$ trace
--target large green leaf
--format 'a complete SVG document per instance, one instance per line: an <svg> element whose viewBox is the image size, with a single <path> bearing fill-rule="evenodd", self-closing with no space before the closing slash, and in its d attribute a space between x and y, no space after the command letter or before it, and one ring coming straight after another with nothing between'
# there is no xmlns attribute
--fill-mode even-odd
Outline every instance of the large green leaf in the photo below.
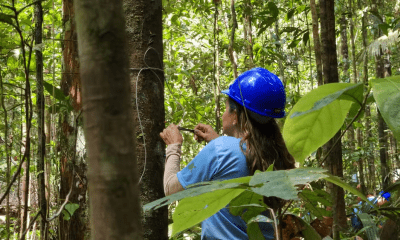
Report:
<svg viewBox="0 0 400 240"><path fill-rule="evenodd" d="M394 221L398 221L396 220L400 219L400 208L396 207L379 207L381 208L376 208L370 211L369 213L377 213L385 216L393 220Z"/></svg>
<svg viewBox="0 0 400 240"><path fill-rule="evenodd" d="M13 20L13 16L12 15L8 15L3 13L0 13L0 22L2 22L12 25L13 23L12 18Z"/></svg>
<svg viewBox="0 0 400 240"><path fill-rule="evenodd" d="M373 93L379 109L383 118L387 124L393 132L398 141L400 139L400 76L395 76L382 79L373 79L372 84Z"/></svg>
<svg viewBox="0 0 400 240"><path fill-rule="evenodd" d="M263 197L260 195L251 191L244 191L244 192L233 200L231 202L229 206L230 212L230 213L236 216L240 216L245 220L243 221L247 221L250 219L249 216L252 217L259 214L267 209L267 207L263 201Z"/></svg>
<svg viewBox="0 0 400 240"><path fill-rule="evenodd" d="M325 96L321 99L315 102L313 107L306 111L291 111L293 112L290 117L292 118L296 117L316 111L328 105L337 99L348 100L358 103L358 107L360 107L362 103L363 93L363 87L362 83L355 84L341 83L334 83L332 84L327 84L320 87L321 89L328 88L338 87L342 89L330 94ZM309 95L303 96L309 98ZM311 96L310 101L311 99L315 97Z"/></svg>
<svg viewBox="0 0 400 240"><path fill-rule="evenodd" d="M273 196L281 198L287 200L297 199L298 189L297 191L296 185L300 185L320 179L327 176L323 173L327 171L323 169L311 168L300 168L298 169L286 170L267 172L262 172L254 175L250 181L250 186L252 187L252 191L258 194L268 197Z"/></svg>
<svg viewBox="0 0 400 240"><path fill-rule="evenodd" d="M327 211L325 207L320 207L319 208L318 203L322 203L326 206L332 206L330 199L327 199L321 196L318 196L317 192L313 191L309 189L304 189L303 191L298 194L298 195L305 203L305 208L309 211L314 215L320 219L324 216L331 216L331 212Z"/></svg>
<svg viewBox="0 0 400 240"><path fill-rule="evenodd" d="M213 215L228 204L230 201L242 193L246 189L224 189L213 192L206 193L195 197L182 199L177 206L173 215L173 229L172 234L173 236L199 223Z"/></svg>
<svg viewBox="0 0 400 240"><path fill-rule="evenodd" d="M59 89L55 87L51 84L45 81L43 81L43 85L47 92L51 95L53 95L53 90L54 92L54 97L58 100L63 101L67 101L67 96L65 96L63 92Z"/></svg>
<svg viewBox="0 0 400 240"><path fill-rule="evenodd" d="M343 124L347 114L353 102L361 103L362 99L362 85L358 84L342 83L333 83L324 85L315 89L300 99L298 103L293 108L286 120L283 130L283 136L289 151L298 162L302 163L306 157L325 143L334 136Z"/></svg>
<svg viewBox="0 0 400 240"><path fill-rule="evenodd" d="M154 210L171 203L184 198L197 196L202 194L219 190L227 189L232 188L239 188L243 185L249 183L251 176L245 177L227 180L225 181L220 181L204 182L192 185L187 189L163 198L157 200L147 204L143 206L143 210L146 211L150 210Z"/></svg>

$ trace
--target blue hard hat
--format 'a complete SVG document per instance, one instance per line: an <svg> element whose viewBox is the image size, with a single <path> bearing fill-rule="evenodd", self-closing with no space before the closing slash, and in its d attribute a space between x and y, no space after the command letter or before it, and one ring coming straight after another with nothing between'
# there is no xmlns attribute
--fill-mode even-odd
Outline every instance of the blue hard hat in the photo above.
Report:
<svg viewBox="0 0 400 240"><path fill-rule="evenodd" d="M379 194L388 201L389 201L389 199L391 196L392 195L388 192L381 191Z"/></svg>
<svg viewBox="0 0 400 240"><path fill-rule="evenodd" d="M274 74L263 68L254 68L243 73L230 85L228 89L221 91L225 94L247 109L252 111L260 115L275 118L281 118L285 116L285 111L286 97L284 87L280 79Z"/></svg>

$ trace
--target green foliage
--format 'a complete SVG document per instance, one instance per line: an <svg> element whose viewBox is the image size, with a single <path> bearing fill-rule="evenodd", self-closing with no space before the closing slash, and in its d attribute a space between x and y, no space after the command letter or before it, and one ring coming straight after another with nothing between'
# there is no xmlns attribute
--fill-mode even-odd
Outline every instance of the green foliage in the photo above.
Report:
<svg viewBox="0 0 400 240"><path fill-rule="evenodd" d="M2 13L0 13L0 22L3 22L11 25L13 24L12 20L13 16L11 15L6 14Z"/></svg>
<svg viewBox="0 0 400 240"><path fill-rule="evenodd" d="M343 124L347 114L351 107L353 101L361 105L363 88L361 84L338 83L323 85L304 96L293 108L286 120L283 132L283 136L289 151L294 156L296 160L302 163L306 157L325 143L336 134Z"/></svg>
<svg viewBox="0 0 400 240"><path fill-rule="evenodd" d="M62 211L63 215L63 219L67 221L71 220L70 219L73 215L75 211L79 208L79 204L72 203L68 203L67 205L66 203L64 210Z"/></svg>
<svg viewBox="0 0 400 240"><path fill-rule="evenodd" d="M400 116L400 76L395 76L382 79L375 79L372 81L373 93L377 103L379 109L383 118L393 132L395 137L400 141L400 120L399 122Z"/></svg>
<svg viewBox="0 0 400 240"><path fill-rule="evenodd" d="M305 204L305 208L308 210L314 215L320 219L322 219L324 215L325 216L331 217L332 216L331 212L326 210L327 205L328 206L332 206L332 201L330 195L324 194L327 193L322 190L316 191L317 189L313 191L309 189L304 189L300 194L299 192L299 197L303 200ZM319 206L319 202L320 203L324 205L324 207Z"/></svg>
<svg viewBox="0 0 400 240"><path fill-rule="evenodd" d="M269 197L272 196L283 198L289 200L296 200L300 190L294 186L305 184L323 178L336 184L366 200L366 197L350 186L339 179L326 174L326 170L313 168L303 168L284 171L257 172L253 177L240 178L223 181L208 182L196 184L195 186L186 190L158 200L143 206L144 211L156 209L173 201L182 199L175 210L173 217L174 221L173 230L173 236L197 224L211 216L217 212L228 204L231 213L242 217L248 224L255 237L258 231L254 224L258 221L271 221L263 217L259 217L260 213L267 209L262 200L263 196ZM312 195L308 190L302 196L308 195L315 200L329 204L327 201L322 201L318 194ZM311 230L310 234L313 234ZM321 195L325 194L319 193Z"/></svg>
<svg viewBox="0 0 400 240"><path fill-rule="evenodd" d="M206 193L195 197L189 198L185 198L180 201L173 215L173 222L174 220L172 235L175 235L203 221L216 213L221 209L227 205L232 199L236 197L244 191L244 189L224 189L212 192Z"/></svg>

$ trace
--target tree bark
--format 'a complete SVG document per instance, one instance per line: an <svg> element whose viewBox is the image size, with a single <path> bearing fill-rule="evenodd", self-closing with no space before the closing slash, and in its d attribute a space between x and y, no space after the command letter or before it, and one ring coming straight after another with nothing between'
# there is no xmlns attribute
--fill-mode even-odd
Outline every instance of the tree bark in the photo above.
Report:
<svg viewBox="0 0 400 240"><path fill-rule="evenodd" d="M214 27L214 78L214 89L215 109L216 129L214 130L218 133L220 133L221 126L220 115L220 78L219 69L220 65L219 60L219 39L218 12L218 2L216 1L215 0Z"/></svg>
<svg viewBox="0 0 400 240"><path fill-rule="evenodd" d="M318 86L321 86L323 83L322 70L321 49L319 33L319 27L318 16L316 8L315 0L310 0L310 7L312 16L313 36L314 47L316 63L317 71L317 78Z"/></svg>
<svg viewBox="0 0 400 240"><path fill-rule="evenodd" d="M29 189L29 170L27 166L27 161L26 161L22 164L22 168L24 172L24 174L22 178L21 190L22 194L22 199L21 203L22 207L21 212L21 221L20 234L21 238L25 239L25 235L23 235L24 231L26 230L27 224L28 204L28 200L29 192L28 194ZM28 171L28 174L25 173L27 173Z"/></svg>
<svg viewBox="0 0 400 240"><path fill-rule="evenodd" d="M46 225L47 207L46 199L45 194L45 170L44 166L45 148L44 117L45 100L43 90L43 58L42 53L40 49L35 50L36 62L36 76L37 98L36 103L38 130L38 140L37 163L37 170L38 198L39 208L41 212L40 231L40 239L47 239ZM43 13L41 2L35 3L35 42L36 46L40 46L42 43L42 35Z"/></svg>
<svg viewBox="0 0 400 240"><path fill-rule="evenodd" d="M368 71L368 54L367 50L368 42L368 35L366 27L367 23L367 15L365 12L362 18L362 31L363 47L365 51L364 53L363 66L363 82L366 87L368 87L368 80L369 76ZM375 187L376 178L375 175L375 170L374 155L367 151L366 155L368 168L369 177L367 183L368 192L372 192ZM368 143L372 137L371 128L371 118L370 107L371 106L367 105L365 111L365 137ZM370 146L365 146L368 147Z"/></svg>
<svg viewBox="0 0 400 240"><path fill-rule="evenodd" d="M354 28L354 24L353 20L354 14L354 10L352 6L352 1L354 0L349 0L350 16L350 37L351 41L352 57L353 78L353 82L356 83L358 82L357 77L357 73L356 56L355 43Z"/></svg>
<svg viewBox="0 0 400 240"><path fill-rule="evenodd" d="M347 22L346 15L344 14L342 14L340 21L341 40L341 50L343 66L343 78L342 78L344 82L350 82L350 78L348 74L349 65L348 50L348 45L347 40L348 42L347 34L348 20Z"/></svg>
<svg viewBox="0 0 400 240"><path fill-rule="evenodd" d="M381 173L382 181L381 185L382 189L386 189L390 181L389 172L389 167L387 163L388 159L388 143L387 134L386 129L387 131L387 126L383 119L379 110L379 108L377 112L378 118L378 125L379 147L379 152L381 167ZM376 78L385 78L385 73L384 62L382 49L381 48L375 58L376 74ZM378 11L377 6L381 1L372 0L372 9ZM379 38L382 34L380 28L375 34L375 39Z"/></svg>
<svg viewBox="0 0 400 240"><path fill-rule="evenodd" d="M237 21L236 15L235 4L234 0L231 0L231 8L232 22L232 26L230 40L228 49L229 57L233 70L235 80L238 76L237 67L237 62L235 56L234 48L235 40L235 32L238 26Z"/></svg>
<svg viewBox="0 0 400 240"><path fill-rule="evenodd" d="M145 204L160 198L164 197L163 181L165 145L159 135L163 130L165 126L163 56L162 27L162 0L156 0L149 2L146 0L124 0L123 5L126 23L127 47L127 51L129 55L130 78L131 84L131 100L134 104L133 111L133 117L138 124L135 128L134 136L138 138L136 149L138 166L140 177L140 188L141 192L140 197L141 202ZM168 239L168 210L166 206L158 210L145 213L142 220L143 238L156 240ZM149 67L153 70L145 69Z"/></svg>
<svg viewBox="0 0 400 240"><path fill-rule="evenodd" d="M135 150L135 140L133 126L134 122L129 95L128 59L126 53L125 23L122 6L122 1L93 0L75 1L75 6L81 68L82 89L84 104L84 123L90 166L88 174L90 189L90 211L91 239L141 239L141 230L140 221L141 209L139 199L138 179Z"/></svg>
<svg viewBox="0 0 400 240"><path fill-rule="evenodd" d="M337 56L336 51L335 23L334 2L333 0L320 0L321 27L322 57L324 80L325 83L329 83L338 82ZM339 231L347 226L347 221L345 209L344 194L344 190L336 185L331 186L333 199L333 226L332 230L334 239L340 239ZM324 146L326 151L332 149L331 153L326 160L330 173L339 177L343 177L342 155L340 133L340 131ZM334 145L335 141L338 144Z"/></svg>
<svg viewBox="0 0 400 240"><path fill-rule="evenodd" d="M254 67L253 56L253 50L252 29L252 16L251 18L252 10L251 0L246 0L244 3L243 19L244 21L243 27L244 33L244 39L246 47L246 62L245 60L246 69L250 69Z"/></svg>
<svg viewBox="0 0 400 240"><path fill-rule="evenodd" d="M388 149L387 138L387 134L385 131L387 130L387 126L383 119L379 110L380 109L377 110L378 114L378 125L379 145L379 150L381 167L382 185L381 183L382 189L386 189L388 186L390 182L389 171L389 167L387 163L388 159L387 153Z"/></svg>
<svg viewBox="0 0 400 240"><path fill-rule="evenodd" d="M282 82L283 82L284 86L286 86L285 70L283 64L283 62L281 58L278 58L279 73L279 77ZM280 42L282 40L280 39L279 26L278 21L275 21L275 34L277 39L275 40ZM277 45L278 50L277 48L279 54L282 54L282 49L281 44Z"/></svg>
<svg viewBox="0 0 400 240"><path fill-rule="evenodd" d="M11 169L10 160L11 162L10 155L10 150L8 140L8 135L9 137L8 131L9 127L8 126L8 118L7 109L5 105L5 96L4 92L3 79L1 73L1 65L0 68L0 91L1 89L0 96L1 101L0 103L4 113L4 140L6 160L6 166L7 164L6 173L6 186L9 186L10 182L10 175ZM7 240L10 238L10 206L9 195L8 193L6 200L6 230L5 228L6 236Z"/></svg>
<svg viewBox="0 0 400 240"><path fill-rule="evenodd" d="M46 188L45 194L47 206L47 214L49 210L49 205L51 193L50 179L51 173L51 163L49 153L50 155L50 151L51 131L51 116L49 110L45 108L45 123L46 147L46 155L47 160L45 163L45 190ZM45 98L45 102L47 106L50 106L51 104L50 96L48 94Z"/></svg>
<svg viewBox="0 0 400 240"><path fill-rule="evenodd" d="M71 100L73 109L72 114L74 117L71 117L71 112L64 112L60 114L59 123L59 137L60 165L60 190L59 195L60 203L64 201L72 186L72 190L69 199L69 203L79 205L79 207L67 222L64 218L62 214L59 218L59 240L66 240L72 239L81 240L85 239L85 234L87 227L85 208L87 207L86 200L87 183L86 176L86 163L82 161L78 163L76 160L76 140L78 128L77 121L74 119L78 114L82 107L81 98L81 83L79 73L80 69L78 52L78 48L76 27L74 5L73 0L63 0L63 13L64 41L62 46L63 52L63 72L61 82L61 89Z"/></svg>

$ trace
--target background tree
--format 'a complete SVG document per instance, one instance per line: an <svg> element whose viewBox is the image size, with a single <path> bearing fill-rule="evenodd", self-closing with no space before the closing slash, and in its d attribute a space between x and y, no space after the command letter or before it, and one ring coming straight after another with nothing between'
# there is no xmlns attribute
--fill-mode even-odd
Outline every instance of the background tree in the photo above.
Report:
<svg viewBox="0 0 400 240"><path fill-rule="evenodd" d="M35 43L37 50L35 50L36 68L36 84L37 92L36 94L37 98L36 102L37 108L37 114L38 128L37 126L38 134L37 166L38 175L37 173L38 191L38 201L41 214L40 231L40 235L41 239L47 239L46 223L47 213L47 204L45 194L45 160L44 162L45 154L45 142L44 117L45 103L43 85L43 58L41 50L40 50L42 42L42 33L43 15L42 2L35 3Z"/></svg>
<svg viewBox="0 0 400 240"><path fill-rule="evenodd" d="M62 76L60 85L64 95L70 98L71 103L68 104L69 108L60 111L59 118L59 131L58 129L59 143L58 149L60 156L60 181L59 198L62 203L69 193L68 199L70 206L76 209L71 216L65 217L63 213L59 218L60 223L58 232L60 240L75 239L84 239L87 226L86 201L87 182L86 177L87 167L84 159L80 158L86 153L80 153L76 145L77 139L81 130L81 126L75 123L79 123L82 121L75 121L82 107L81 96L80 66L78 52L78 45L75 16L74 4L73 0L63 0L62 22L64 31L64 38L62 44L63 63ZM69 210L66 214L70 214Z"/></svg>
<svg viewBox="0 0 400 240"><path fill-rule="evenodd" d="M124 9L126 25L127 47L129 59L131 90L131 100L133 104L133 117L137 123L134 136L138 139L136 149L138 166L140 177L139 183L141 192L140 197L142 203L147 203L163 197L164 196L163 181L165 145L159 135L165 127L164 108L164 85L163 62L162 17L161 0L154 1L150 4L144 0L124 0ZM168 239L168 211L166 207L144 215L142 220L143 232L144 239Z"/></svg>
<svg viewBox="0 0 400 240"><path fill-rule="evenodd" d="M330 0L320 0L321 27L322 58L324 81L325 84L339 82L338 74L335 35L335 22L334 1ZM333 226L332 230L334 239L340 239L339 231L347 226L344 197L344 190L336 185L328 184L332 195L333 203ZM343 177L342 149L341 140L341 133L340 131L325 145L326 163L329 172L336 176Z"/></svg>
<svg viewBox="0 0 400 240"><path fill-rule="evenodd" d="M128 59L126 53L125 24L122 6L122 1L108 1L76 1L75 6L80 59L84 109L84 115L86 139L88 143L90 167L88 174L90 189L90 197L91 239L141 239L140 217L141 213L139 199L138 178L135 153L134 122L130 101L128 66Z"/></svg>

